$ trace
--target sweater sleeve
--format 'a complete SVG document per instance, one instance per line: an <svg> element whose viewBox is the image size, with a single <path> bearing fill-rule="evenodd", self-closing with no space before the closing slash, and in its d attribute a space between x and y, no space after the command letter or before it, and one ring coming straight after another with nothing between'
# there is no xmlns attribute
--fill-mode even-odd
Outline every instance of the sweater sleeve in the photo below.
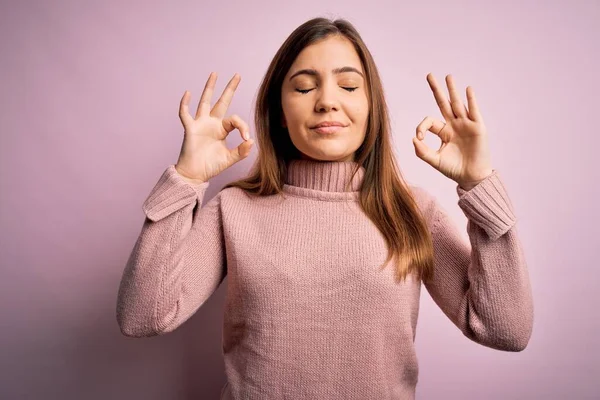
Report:
<svg viewBox="0 0 600 400"><path fill-rule="evenodd" d="M164 172L145 201L142 208L146 216L143 226L127 262L119 286L116 315L121 332L126 336L137 337L153 336L172 331L189 319L206 300L214 293L226 276L226 269L220 208L220 192L203 207L202 202L209 183L189 184L177 172L174 165L170 165Z"/></svg>
<svg viewBox="0 0 600 400"><path fill-rule="evenodd" d="M434 199L432 234L434 250L434 277L424 283L433 300L450 320L470 339L484 346L505 351L522 351L527 345L532 332L533 318L533 301L524 252L516 230L516 219L512 205L498 172L494 170L492 174L467 192L457 185L458 204L467 218L467 231L469 242L464 241L457 227L439 203Z"/></svg>

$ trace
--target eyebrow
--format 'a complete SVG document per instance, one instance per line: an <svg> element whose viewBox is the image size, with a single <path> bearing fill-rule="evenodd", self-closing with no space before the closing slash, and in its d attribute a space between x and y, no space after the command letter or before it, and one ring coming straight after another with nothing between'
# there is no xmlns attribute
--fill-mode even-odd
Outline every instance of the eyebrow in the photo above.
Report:
<svg viewBox="0 0 600 400"><path fill-rule="evenodd" d="M355 68L350 66L343 66L345 67L336 68L332 70L333 75L334 74L338 74L346 72L353 72L357 73L363 77L364 79L364 74ZM291 75L289 79L290 81L295 77L301 74L304 74L313 76L317 76L319 75L317 71L313 69L303 69L296 72L292 75Z"/></svg>

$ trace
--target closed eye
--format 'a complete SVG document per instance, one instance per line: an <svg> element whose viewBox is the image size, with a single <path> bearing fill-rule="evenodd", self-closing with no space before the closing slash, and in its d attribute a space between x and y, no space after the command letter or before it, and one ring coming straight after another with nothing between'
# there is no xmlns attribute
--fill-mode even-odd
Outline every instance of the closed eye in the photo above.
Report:
<svg viewBox="0 0 600 400"><path fill-rule="evenodd" d="M359 87L341 87L344 89L350 92L356 91L355 90ZM294 89L298 92L305 94L309 92L314 89L308 89L304 90L298 89Z"/></svg>

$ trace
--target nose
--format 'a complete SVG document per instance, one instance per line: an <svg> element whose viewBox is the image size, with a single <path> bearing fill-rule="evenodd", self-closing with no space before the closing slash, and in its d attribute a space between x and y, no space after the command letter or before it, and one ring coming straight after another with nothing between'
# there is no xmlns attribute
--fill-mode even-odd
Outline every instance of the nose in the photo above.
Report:
<svg viewBox="0 0 600 400"><path fill-rule="evenodd" d="M340 107L339 102L336 91L338 89L337 85L328 85L326 84L322 86L322 88L318 89L318 95L317 100L315 104L315 112L328 112L332 110L339 111Z"/></svg>

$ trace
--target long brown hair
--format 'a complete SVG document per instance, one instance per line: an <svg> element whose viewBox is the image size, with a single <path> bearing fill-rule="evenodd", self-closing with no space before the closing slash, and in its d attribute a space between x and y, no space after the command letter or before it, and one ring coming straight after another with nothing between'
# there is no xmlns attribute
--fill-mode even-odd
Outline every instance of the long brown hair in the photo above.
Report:
<svg viewBox="0 0 600 400"><path fill-rule="evenodd" d="M224 188L237 187L252 195L265 196L281 193L287 172L287 165L290 160L300 158L301 154L291 141L288 130L282 126L281 88L286 74L298 55L305 47L333 35L341 35L352 42L361 60L365 73L369 103L369 114L364 141L354 154L357 170L363 165L365 172L359 196L360 206L381 232L385 239L388 249L388 255L382 267L383 269L394 256L397 260L395 274L397 282L407 278L407 274L413 274L419 279L429 279L433 274L433 248L431 236L423 216L400 172L393 154L390 123L381 80L373 58L359 34L352 24L344 19L331 20L324 18L314 18L304 23L292 32L279 49L271 62L260 86L257 98L254 119L259 154L247 177L227 184Z"/></svg>

